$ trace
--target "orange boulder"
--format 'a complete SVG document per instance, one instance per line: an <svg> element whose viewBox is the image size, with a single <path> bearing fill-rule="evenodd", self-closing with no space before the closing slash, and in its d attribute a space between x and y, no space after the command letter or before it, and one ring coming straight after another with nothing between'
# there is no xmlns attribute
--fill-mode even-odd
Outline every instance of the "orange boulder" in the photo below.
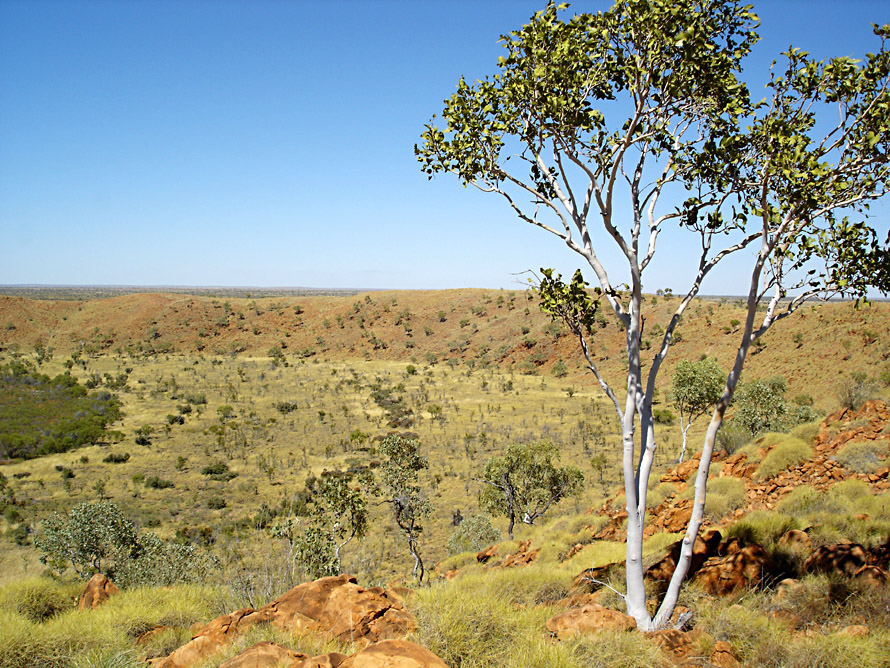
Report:
<svg viewBox="0 0 890 668"><path fill-rule="evenodd" d="M636 628L636 621L630 616L595 603L591 603L578 607L572 608L549 619L546 624L547 629L561 640L568 638L574 635L602 630L630 631Z"/></svg>
<svg viewBox="0 0 890 668"><path fill-rule="evenodd" d="M403 640L386 640L371 645L346 659L338 668L448 668L446 664L437 656L422 646Z"/></svg>
<svg viewBox="0 0 890 668"><path fill-rule="evenodd" d="M94 609L106 601L112 596L120 592L119 588L103 574L95 573L88 582L84 591L78 599L78 609Z"/></svg>

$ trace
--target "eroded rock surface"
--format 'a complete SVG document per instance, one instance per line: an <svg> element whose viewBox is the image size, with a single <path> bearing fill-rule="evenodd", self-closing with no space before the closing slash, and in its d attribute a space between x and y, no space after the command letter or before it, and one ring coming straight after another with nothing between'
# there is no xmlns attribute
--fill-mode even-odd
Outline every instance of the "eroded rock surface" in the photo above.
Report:
<svg viewBox="0 0 890 668"><path fill-rule="evenodd" d="M89 580L84 591L78 599L78 609L94 609L98 607L106 601L112 596L120 592L119 588L108 578L104 574L97 573Z"/></svg>
<svg viewBox="0 0 890 668"><path fill-rule="evenodd" d="M546 624L547 629L561 640L568 638L574 635L604 630L630 631L636 628L636 623L633 617L595 603L591 603L578 607L572 608L549 619Z"/></svg>
<svg viewBox="0 0 890 668"><path fill-rule="evenodd" d="M193 639L172 653L155 668L189 668L217 652L237 635L257 624L271 624L297 635L307 632L314 632L362 646L381 641L403 638L417 627L416 618L403 607L401 597L380 587L361 588L353 576L340 575L301 584L267 605L257 610L247 608L220 617L195 631Z"/></svg>

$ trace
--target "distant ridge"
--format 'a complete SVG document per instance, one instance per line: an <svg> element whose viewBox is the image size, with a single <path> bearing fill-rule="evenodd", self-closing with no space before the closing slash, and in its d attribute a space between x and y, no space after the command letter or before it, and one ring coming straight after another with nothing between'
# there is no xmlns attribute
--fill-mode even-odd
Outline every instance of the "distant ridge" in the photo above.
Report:
<svg viewBox="0 0 890 668"><path fill-rule="evenodd" d="M290 297L297 296L351 296L362 293L380 291L378 288L332 288L286 287L224 286L172 286L168 285L146 286L114 285L0 285L0 295L43 300L75 301L107 298L135 294L162 293L217 297L240 298Z"/></svg>

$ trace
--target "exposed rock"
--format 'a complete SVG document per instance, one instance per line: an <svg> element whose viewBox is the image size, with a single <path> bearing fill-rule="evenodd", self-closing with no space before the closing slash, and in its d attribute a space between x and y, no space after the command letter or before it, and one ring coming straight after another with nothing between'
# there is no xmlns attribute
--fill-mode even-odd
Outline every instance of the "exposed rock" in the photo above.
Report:
<svg viewBox="0 0 890 668"><path fill-rule="evenodd" d="M535 561L541 548L531 549L531 540L520 542L516 552L506 556L500 566L504 568L527 565Z"/></svg>
<svg viewBox="0 0 890 668"><path fill-rule="evenodd" d="M614 562L602 566L586 569L580 573L575 579L573 583L573 588L584 588L590 591L596 591L602 586L600 583L608 580L612 569L621 566L624 562Z"/></svg>
<svg viewBox="0 0 890 668"><path fill-rule="evenodd" d="M591 603L578 607L572 608L549 619L546 624L548 630L562 640L577 634L602 630L630 631L636 628L636 623L633 617L595 603Z"/></svg>
<svg viewBox="0 0 890 668"><path fill-rule="evenodd" d="M695 582L699 583L713 595L725 595L742 588L754 586L760 583L769 565L768 555L764 549L758 545L752 544L733 554L722 557L713 557L704 563L694 578Z"/></svg>
<svg viewBox="0 0 890 668"><path fill-rule="evenodd" d="M693 630L689 632L673 629L665 629L646 633L645 636L654 641L665 651L671 654L675 661L681 661L689 656L696 642L701 636L701 632Z"/></svg>
<svg viewBox="0 0 890 668"><path fill-rule="evenodd" d="M402 638L417 627L416 620L403 606L400 597L379 587L365 589L359 586L353 576L341 575L301 584L259 610L243 609L229 615L223 615L196 631L192 640L170 654L157 668L187 668L214 654L236 635L257 624L271 623L280 628L298 634L305 632L317 632L345 641L365 645L383 640Z"/></svg>
<svg viewBox="0 0 890 668"><path fill-rule="evenodd" d="M837 635L856 637L866 637L870 635L870 628L866 625L850 625L837 632Z"/></svg>
<svg viewBox="0 0 890 668"><path fill-rule="evenodd" d="M804 564L804 571L810 573L842 574L850 576L868 563L869 555L863 546L855 543L842 543L822 546L813 551Z"/></svg>
<svg viewBox="0 0 890 668"><path fill-rule="evenodd" d="M722 537L718 530L710 530L703 536L696 537L693 547L687 579L693 576L710 557L715 556ZM684 541L680 540L671 545L667 555L646 570L645 577L666 586L672 577L681 553Z"/></svg>
<svg viewBox="0 0 890 668"><path fill-rule="evenodd" d="M448 668L446 664L437 656L422 646L402 640L386 640L371 645L346 659L338 668Z"/></svg>
<svg viewBox="0 0 890 668"><path fill-rule="evenodd" d="M740 663L733 653L730 643L723 641L717 641L709 657L709 663L715 668L739 668Z"/></svg>
<svg viewBox="0 0 890 668"><path fill-rule="evenodd" d="M878 566L870 565L864 565L852 575L856 579L877 586L887 585L890 581L890 573L886 570Z"/></svg>
<svg viewBox="0 0 890 668"><path fill-rule="evenodd" d="M251 647L221 664L218 668L337 668L346 659L345 655L335 653L318 657L312 657L272 642L264 641Z"/></svg>
<svg viewBox="0 0 890 668"><path fill-rule="evenodd" d="M782 604L789 600L796 592L800 590L803 585L799 580L792 578L785 578L776 585L772 600L773 604L778 605Z"/></svg>
<svg viewBox="0 0 890 668"><path fill-rule="evenodd" d="M567 561L583 550L584 546L582 543L576 543L565 555L560 561Z"/></svg>
<svg viewBox="0 0 890 668"><path fill-rule="evenodd" d="M104 574L95 573L88 582L84 591L78 599L78 609L95 609L114 595L120 592L119 588L109 579Z"/></svg>
<svg viewBox="0 0 890 668"><path fill-rule="evenodd" d="M791 529L780 537L778 544L781 547L792 549L812 549L812 540L808 534L804 531L795 529Z"/></svg>
<svg viewBox="0 0 890 668"><path fill-rule="evenodd" d="M483 564L487 563L491 558L498 556L498 545L492 545L477 553L476 558L477 562Z"/></svg>

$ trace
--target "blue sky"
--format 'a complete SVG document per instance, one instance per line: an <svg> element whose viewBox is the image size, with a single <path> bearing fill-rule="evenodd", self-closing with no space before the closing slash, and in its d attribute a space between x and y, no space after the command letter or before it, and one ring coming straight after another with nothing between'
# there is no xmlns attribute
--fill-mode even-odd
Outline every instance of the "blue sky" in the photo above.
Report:
<svg viewBox="0 0 890 668"><path fill-rule="evenodd" d="M545 3L520 0L365 0L313 2L150 0L112 2L0 0L0 284L211 285L397 288L518 287L518 271L552 265L569 274L579 263L559 241L518 222L499 198L463 188L449 175L427 181L412 153L421 131L463 74L470 80L495 72L499 35L519 27ZM772 1L755 3L763 38L746 66L752 81L762 83L769 62L791 42L817 56L860 55L878 46L870 24L890 22L890 10L884 1ZM646 288L683 287L682 250L668 245L662 251L678 259L652 268ZM738 294L745 288L731 267L704 288L709 294ZM609 2L574 2L575 11L607 9ZM888 205L875 209L885 230Z"/></svg>

